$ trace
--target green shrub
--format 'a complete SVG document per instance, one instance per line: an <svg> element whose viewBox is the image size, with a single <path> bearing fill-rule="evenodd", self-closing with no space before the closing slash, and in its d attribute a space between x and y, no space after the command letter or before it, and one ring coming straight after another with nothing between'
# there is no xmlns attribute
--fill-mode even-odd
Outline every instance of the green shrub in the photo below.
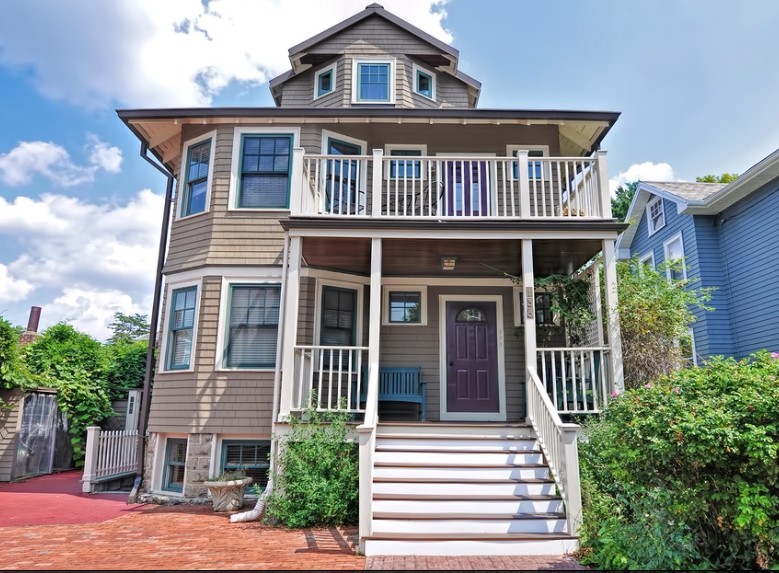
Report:
<svg viewBox="0 0 779 573"><path fill-rule="evenodd" d="M714 358L705 367L678 371L615 399L604 415L586 426L587 439L581 443L580 451L585 511L581 542L583 561L604 568L762 568L779 566L779 419L779 355L763 351L739 362L732 359Z"/></svg>
<svg viewBox="0 0 779 573"><path fill-rule="evenodd" d="M358 454L356 444L349 440L349 414L343 411L321 413L311 407L307 412L308 423L292 417L290 433L275 437L278 442L278 452L273 480L273 490L269 496L266 516L292 528L316 526L329 526L355 523L358 517L359 493Z"/></svg>

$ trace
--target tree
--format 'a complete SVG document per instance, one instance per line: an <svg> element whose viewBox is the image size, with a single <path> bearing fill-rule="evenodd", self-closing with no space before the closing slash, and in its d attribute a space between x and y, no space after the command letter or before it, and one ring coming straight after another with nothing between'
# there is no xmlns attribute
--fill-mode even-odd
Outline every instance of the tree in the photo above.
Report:
<svg viewBox="0 0 779 573"><path fill-rule="evenodd" d="M109 338L108 343L113 344L120 341L133 342L149 335L150 327L148 320L148 315L144 315L137 313L131 315L120 312L115 312L113 322L109 325L114 334Z"/></svg>
<svg viewBox="0 0 779 573"><path fill-rule="evenodd" d="M611 199L612 211L612 216L620 221L624 221L627 215L630 205L637 190L638 181L636 181L623 186L619 186L616 191L615 196Z"/></svg>
<svg viewBox="0 0 779 573"><path fill-rule="evenodd" d="M739 175L735 173L723 173L718 176L711 174L703 175L705 176L696 177L696 182L709 183L722 183L726 184L731 182L737 179Z"/></svg>
<svg viewBox="0 0 779 573"><path fill-rule="evenodd" d="M642 265L635 259L617 263L618 289L618 306L623 354L623 364L626 388L637 388L661 375L669 373L679 368L682 361L681 343L689 339L689 327L695 320L693 309L698 308L710 310L705 304L710 298L712 289L702 288L690 288L692 280L669 281L665 273L666 264L662 265L656 270L647 265ZM671 264L681 264L680 260Z"/></svg>

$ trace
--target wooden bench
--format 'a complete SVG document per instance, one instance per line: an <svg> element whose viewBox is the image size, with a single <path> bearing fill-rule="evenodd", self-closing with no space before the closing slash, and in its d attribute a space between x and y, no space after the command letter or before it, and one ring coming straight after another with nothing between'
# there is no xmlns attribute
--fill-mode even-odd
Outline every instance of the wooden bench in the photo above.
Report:
<svg viewBox="0 0 779 573"><path fill-rule="evenodd" d="M425 382L421 381L421 367L390 367L382 366L379 370L379 401L392 401L419 404L420 421L426 421ZM367 397L368 367L363 368L363 385L360 395L360 401L365 402Z"/></svg>

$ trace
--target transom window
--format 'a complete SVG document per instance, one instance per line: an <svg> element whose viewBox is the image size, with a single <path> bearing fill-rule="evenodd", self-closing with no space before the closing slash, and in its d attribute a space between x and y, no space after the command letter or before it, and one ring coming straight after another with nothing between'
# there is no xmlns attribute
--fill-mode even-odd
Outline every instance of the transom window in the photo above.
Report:
<svg viewBox="0 0 779 573"><path fill-rule="evenodd" d="M290 181L292 137L288 135L252 135L243 137L242 144L239 191L238 196L238 208L288 208L288 202Z"/></svg>
<svg viewBox="0 0 779 573"><path fill-rule="evenodd" d="M186 369L190 367L197 294L197 287L192 287L174 290L171 297L171 308L167 355L167 369Z"/></svg>
<svg viewBox="0 0 779 573"><path fill-rule="evenodd" d="M456 317L456 322L486 322L486 316L483 311L477 308L466 308L459 312Z"/></svg>
<svg viewBox="0 0 779 573"><path fill-rule="evenodd" d="M335 88L336 77L335 76L335 64L333 64L315 73L315 99L333 92Z"/></svg>
<svg viewBox="0 0 779 573"><path fill-rule="evenodd" d="M254 440L224 440L222 443L221 472L242 470L248 477L253 477L253 483L262 487L267 486L269 465L270 442L265 440L260 441Z"/></svg>
<svg viewBox="0 0 779 573"><path fill-rule="evenodd" d="M650 235L662 228L665 224L663 199L661 197L657 197L650 202L648 206L648 230Z"/></svg>
<svg viewBox="0 0 779 573"><path fill-rule="evenodd" d="M224 355L224 365L229 368L269 368L275 366L280 308L280 293L281 289L279 285L234 285L230 287L229 316L228 330Z"/></svg>
<svg viewBox="0 0 779 573"><path fill-rule="evenodd" d="M354 71L353 101L360 103L394 103L394 62L386 61L355 61Z"/></svg>
<svg viewBox="0 0 779 573"><path fill-rule="evenodd" d="M187 156L187 161L185 169L185 182L180 211L181 216L188 216L205 211L208 183L208 179L211 148L211 139L190 147Z"/></svg>

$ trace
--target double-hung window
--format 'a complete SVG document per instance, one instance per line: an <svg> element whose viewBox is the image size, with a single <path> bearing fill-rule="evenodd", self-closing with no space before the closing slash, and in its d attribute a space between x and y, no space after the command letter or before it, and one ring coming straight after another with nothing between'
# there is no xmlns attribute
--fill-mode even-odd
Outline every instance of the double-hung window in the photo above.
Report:
<svg viewBox="0 0 779 573"><path fill-rule="evenodd" d="M181 198L180 213L182 217L196 214L205 211L206 205L211 154L211 139L189 146L186 160L183 193Z"/></svg>
<svg viewBox="0 0 779 573"><path fill-rule="evenodd" d="M649 202L647 210L648 214L648 234L651 235L655 233L665 225L664 210L663 200L661 197L657 197Z"/></svg>
<svg viewBox="0 0 779 573"><path fill-rule="evenodd" d="M169 438L166 440L165 461L162 488L163 490L181 493L183 489L185 468L186 464L187 438Z"/></svg>
<svg viewBox="0 0 779 573"><path fill-rule="evenodd" d="M228 320L224 357L224 366L228 368L270 368L275 367L280 309L280 293L281 289L279 285L230 285Z"/></svg>
<svg viewBox="0 0 779 573"><path fill-rule="evenodd" d="M197 298L197 286L173 290L171 297L171 309L167 351L167 368L171 370L182 369L188 369L190 366Z"/></svg>
<svg viewBox="0 0 779 573"><path fill-rule="evenodd" d="M548 178L549 167L540 159L549 155L549 148L545 145L509 145L507 148L508 154L516 159L517 152L521 150L528 150L528 177L531 181L536 180L540 181ZM518 161L513 161L513 179L519 179Z"/></svg>
<svg viewBox="0 0 779 573"><path fill-rule="evenodd" d="M686 271L686 267L684 259L684 251L681 232L664 243L664 249L666 273L667 277L670 281L679 281L687 278Z"/></svg>
<svg viewBox="0 0 779 573"><path fill-rule="evenodd" d="M244 135L242 139L237 207L242 208L288 208L289 198L291 167L292 136L284 134L276 135Z"/></svg>
<svg viewBox="0 0 779 573"><path fill-rule="evenodd" d="M353 77L353 101L357 103L394 103L394 61L364 61L356 60L354 64Z"/></svg>
<svg viewBox="0 0 779 573"><path fill-rule="evenodd" d="M534 293L535 303L534 307L535 311L535 323L537 327L550 327L557 326L558 322L552 310L552 302L551 293L537 290ZM524 322L524 295L521 288L516 288L515 291L517 298L515 298L515 324L520 327Z"/></svg>
<svg viewBox="0 0 779 573"><path fill-rule="evenodd" d="M389 175L391 178L410 179L420 179L422 175L421 168L421 160L398 160L391 160ZM422 150L418 149L391 149L389 153L391 157L418 157L422 155Z"/></svg>
<svg viewBox="0 0 779 573"><path fill-rule="evenodd" d="M322 310L320 339L323 346L354 346L356 335L356 317L357 291L352 289L324 286L322 290Z"/></svg>

